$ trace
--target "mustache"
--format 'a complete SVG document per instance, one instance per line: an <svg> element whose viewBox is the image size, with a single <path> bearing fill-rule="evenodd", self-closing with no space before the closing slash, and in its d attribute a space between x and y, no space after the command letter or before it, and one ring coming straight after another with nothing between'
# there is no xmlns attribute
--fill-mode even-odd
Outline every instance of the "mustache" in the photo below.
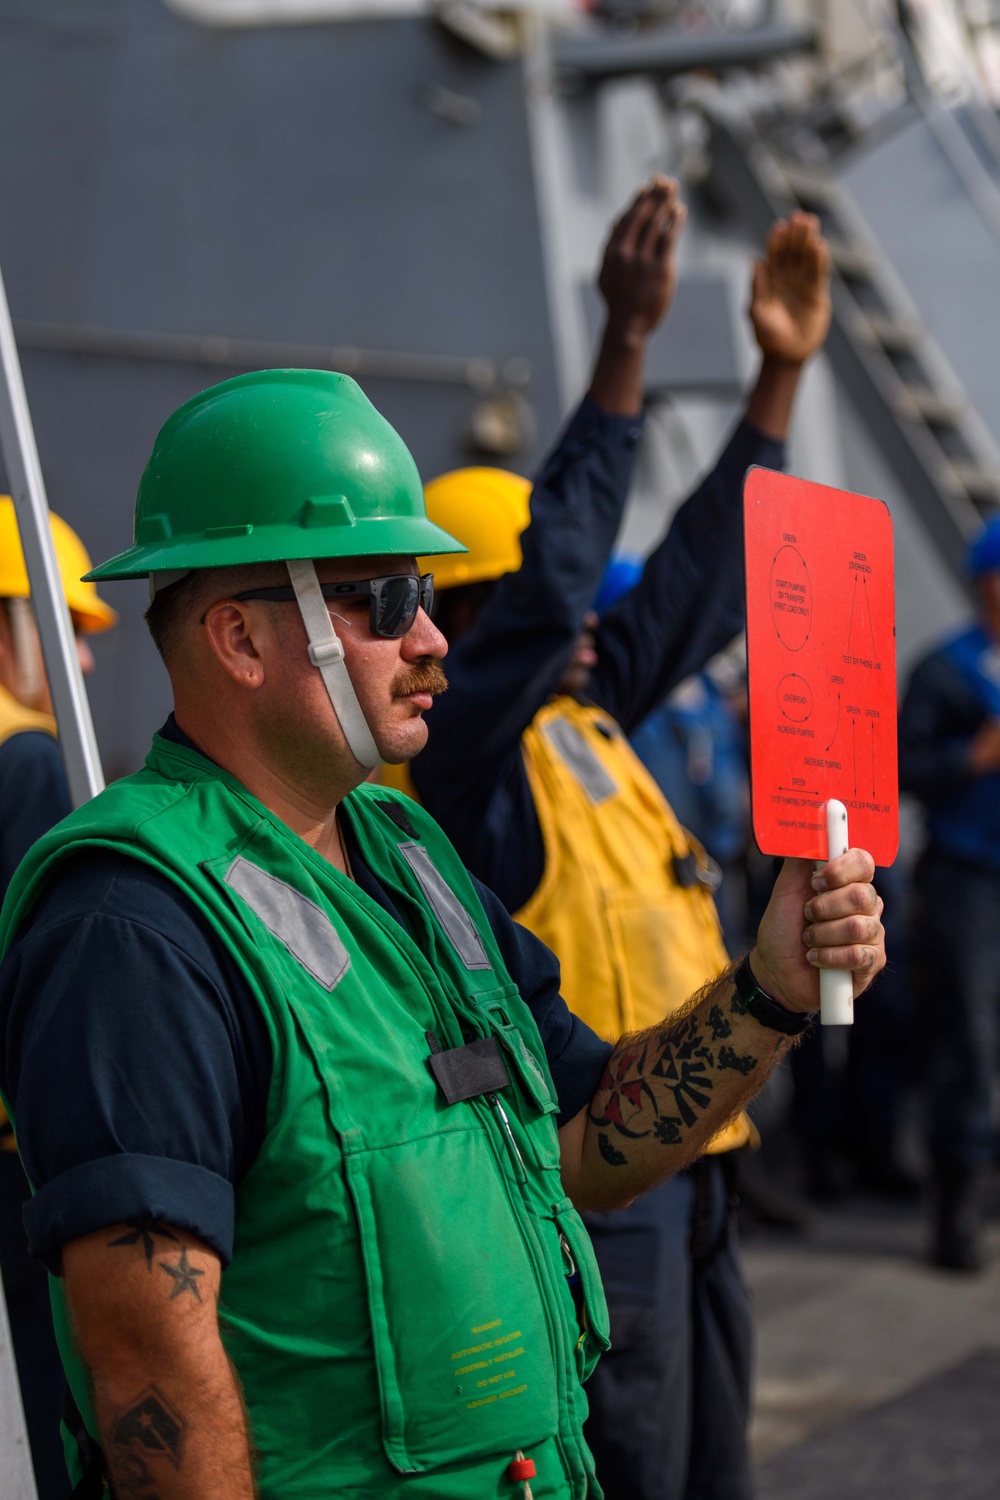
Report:
<svg viewBox="0 0 1000 1500"><path fill-rule="evenodd" d="M440 666L434 660L415 665L403 672L393 683L393 696L406 696L413 693L423 692L438 695L446 691L449 685L446 675Z"/></svg>

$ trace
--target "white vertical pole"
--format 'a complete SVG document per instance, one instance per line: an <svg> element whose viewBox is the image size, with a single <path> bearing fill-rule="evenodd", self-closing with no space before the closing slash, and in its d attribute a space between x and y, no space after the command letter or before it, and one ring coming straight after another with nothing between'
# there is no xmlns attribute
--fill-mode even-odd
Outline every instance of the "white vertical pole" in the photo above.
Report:
<svg viewBox="0 0 1000 1500"><path fill-rule="evenodd" d="M104 785L92 719L78 659L73 630L59 574L49 523L49 510L3 282L0 273L0 443L14 504L30 585L32 605L39 632L72 802L76 807L96 794ZM36 1500L36 1491L4 1295L0 1286L0 1468L3 1474L0 1489L9 1500Z"/></svg>
<svg viewBox="0 0 1000 1500"><path fill-rule="evenodd" d="M73 806L78 806L100 792L104 783L90 709L76 651L73 629L60 579L50 528L48 505L3 280L0 273L0 441L15 508L47 674Z"/></svg>

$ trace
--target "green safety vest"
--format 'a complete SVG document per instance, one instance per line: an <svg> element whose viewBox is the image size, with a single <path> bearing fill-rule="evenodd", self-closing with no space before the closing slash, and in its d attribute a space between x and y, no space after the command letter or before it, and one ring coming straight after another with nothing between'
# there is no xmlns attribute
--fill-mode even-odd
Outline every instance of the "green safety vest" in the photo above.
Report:
<svg viewBox="0 0 1000 1500"><path fill-rule="evenodd" d="M581 1431L587 1406L581 1384L607 1342L607 1313L587 1233L561 1186L553 1090L537 1026L504 965L473 883L445 836L422 809L383 788L363 784L342 805L364 858L396 902L414 937L229 776L195 751L156 738L144 769L84 805L35 845L14 878L0 923L3 952L61 860L88 847L113 848L152 866L177 883L233 956L263 1011L274 1055L265 1138L257 1160L236 1190L234 1257L223 1273L219 1311L222 1335L245 1392L263 1500L341 1496L367 1500L482 1500L522 1494L506 1470L518 1449L536 1461L535 1500L600 1496ZM430 1031L444 1050L494 1035L512 1081L501 1092L448 1106L428 1067ZM72 1348L59 1281L53 1281L57 1333L73 1395L93 1436L96 1429L85 1373Z"/></svg>

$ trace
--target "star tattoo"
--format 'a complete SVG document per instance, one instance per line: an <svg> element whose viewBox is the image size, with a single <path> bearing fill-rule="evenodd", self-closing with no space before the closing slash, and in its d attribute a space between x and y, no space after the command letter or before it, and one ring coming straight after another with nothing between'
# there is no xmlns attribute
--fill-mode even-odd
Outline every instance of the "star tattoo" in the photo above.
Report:
<svg viewBox="0 0 1000 1500"><path fill-rule="evenodd" d="M187 1254L187 1249L183 1246L179 1262L176 1266L164 1261L157 1263L176 1283L171 1293L171 1300L175 1299L184 1292L191 1291L198 1302L202 1301L196 1280L204 1275L204 1271L191 1266Z"/></svg>
<svg viewBox="0 0 1000 1500"><path fill-rule="evenodd" d="M144 1218L139 1220L125 1221L130 1232L108 1243L110 1247L132 1246L141 1243L146 1258L147 1270L151 1273L153 1256L155 1248L154 1240L156 1236L178 1243L178 1237L164 1225L150 1218Z"/></svg>

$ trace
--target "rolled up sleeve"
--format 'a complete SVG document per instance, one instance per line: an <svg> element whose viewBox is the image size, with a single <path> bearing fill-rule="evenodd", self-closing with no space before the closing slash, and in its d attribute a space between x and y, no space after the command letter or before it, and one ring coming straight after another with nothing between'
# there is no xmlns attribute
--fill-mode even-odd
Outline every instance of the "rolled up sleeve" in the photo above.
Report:
<svg viewBox="0 0 1000 1500"><path fill-rule="evenodd" d="M267 1098L258 1059L248 1055L238 1013L212 965L198 947L209 941L192 920L190 946L181 946L149 923L99 908L114 905L113 880L105 903L99 890L90 913L58 916L58 891L46 893L52 920L43 909L16 940L0 968L0 1085L11 1106L18 1146L34 1195L24 1215L32 1253L54 1270L63 1244L122 1222L152 1219L191 1231L229 1262L233 1245L235 1186L246 1167L249 1139L262 1131Z"/></svg>

